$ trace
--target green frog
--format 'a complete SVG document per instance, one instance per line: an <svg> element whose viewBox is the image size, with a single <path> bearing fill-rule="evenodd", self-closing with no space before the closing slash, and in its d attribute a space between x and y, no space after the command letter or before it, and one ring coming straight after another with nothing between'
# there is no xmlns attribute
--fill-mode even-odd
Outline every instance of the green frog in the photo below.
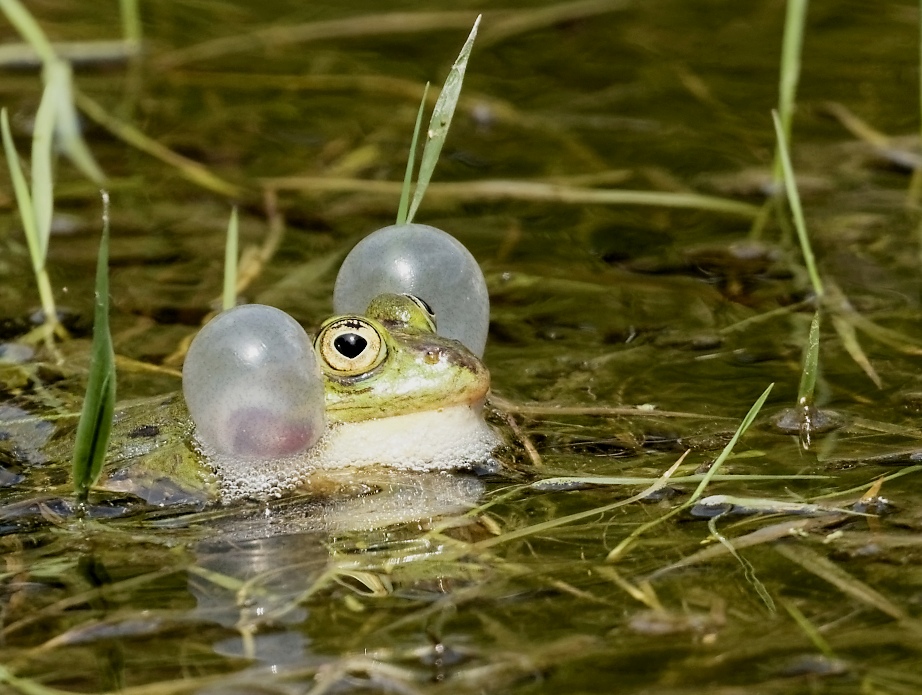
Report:
<svg viewBox="0 0 922 695"><path fill-rule="evenodd" d="M492 462L492 453L502 441L484 419L481 411L491 383L484 363L459 342L437 335L434 315L424 302L410 295L385 294L373 299L363 315L335 316L322 324L312 344L322 372L326 428L318 442L305 451L268 459L221 453L198 440L183 398L177 395L130 405L117 412L105 475L98 486L109 490L134 493L153 504L277 496L283 492L322 481L357 481L356 469L373 466L416 471L459 470Z"/></svg>

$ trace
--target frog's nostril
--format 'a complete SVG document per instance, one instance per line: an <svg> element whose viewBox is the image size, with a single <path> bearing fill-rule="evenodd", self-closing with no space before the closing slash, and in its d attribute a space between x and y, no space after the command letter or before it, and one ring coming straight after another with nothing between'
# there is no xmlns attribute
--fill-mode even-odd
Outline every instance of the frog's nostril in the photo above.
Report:
<svg viewBox="0 0 922 695"><path fill-rule="evenodd" d="M334 348L341 354L349 359L353 359L358 356L364 351L368 344L366 339L355 333L346 333L338 336L334 341Z"/></svg>

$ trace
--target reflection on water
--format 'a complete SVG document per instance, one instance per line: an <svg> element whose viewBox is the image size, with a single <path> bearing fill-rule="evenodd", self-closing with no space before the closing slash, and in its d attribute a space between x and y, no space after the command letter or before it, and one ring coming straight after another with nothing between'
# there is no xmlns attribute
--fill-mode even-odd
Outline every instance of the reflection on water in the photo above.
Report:
<svg viewBox="0 0 922 695"><path fill-rule="evenodd" d="M308 633L313 629L309 611L300 602L332 579L371 581L386 563L435 558L441 547L418 538L435 524L453 527L473 523L461 516L480 502L485 486L477 477L444 473L423 474L393 471L362 475L363 492L357 495L337 495L326 499L302 498L252 508L220 519L209 527L209 537L195 545L195 566L189 570L189 588L196 600L195 616L241 632L220 640L213 645L219 655L251 658L255 668L313 664Z"/></svg>

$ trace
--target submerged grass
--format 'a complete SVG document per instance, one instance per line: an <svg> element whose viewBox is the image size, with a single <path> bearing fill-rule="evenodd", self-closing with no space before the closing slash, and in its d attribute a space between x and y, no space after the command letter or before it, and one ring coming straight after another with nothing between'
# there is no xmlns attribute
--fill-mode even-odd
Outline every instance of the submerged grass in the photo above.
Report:
<svg viewBox="0 0 922 695"><path fill-rule="evenodd" d="M639 537L651 529L658 526L696 503L732 452L737 443L754 421L769 395L774 385L770 384L756 401L741 422L731 439L711 465L688 500L661 516L640 526L615 546L608 554L606 558L606 562L617 562L623 558L630 546L634 544Z"/></svg>

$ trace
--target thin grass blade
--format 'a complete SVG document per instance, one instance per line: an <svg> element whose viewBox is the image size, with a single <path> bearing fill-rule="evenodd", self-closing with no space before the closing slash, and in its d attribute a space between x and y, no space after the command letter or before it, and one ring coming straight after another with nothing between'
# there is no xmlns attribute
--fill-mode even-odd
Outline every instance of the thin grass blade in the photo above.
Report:
<svg viewBox="0 0 922 695"><path fill-rule="evenodd" d="M138 3L138 0L120 0L119 4L122 21L123 35L125 41L136 45L141 43L142 37L142 27Z"/></svg>
<svg viewBox="0 0 922 695"><path fill-rule="evenodd" d="M879 389L884 387L882 381L860 344L855 327L846 317L832 315L832 321L843 346L853 360L875 384Z"/></svg>
<svg viewBox="0 0 922 695"><path fill-rule="evenodd" d="M109 241L109 200L107 192L103 192L103 231L98 255L95 294L95 308L91 363L86 394L77 430L72 469L76 496L83 503L87 498L89 490L96 482L101 474L112 426L115 402L116 380L114 353L109 325L108 251Z"/></svg>
<svg viewBox="0 0 922 695"><path fill-rule="evenodd" d="M78 169L93 182L100 185L105 181L105 177L89 150L81 135L74 99L72 72L69 64L59 59L51 43L40 26L26 8L17 0L0 0L0 8L14 26L40 57L44 65L43 79L47 87L54 85L51 93L57 96L54 106L56 137L61 148Z"/></svg>
<svg viewBox="0 0 922 695"><path fill-rule="evenodd" d="M39 271L44 266L38 230L31 196L12 137L7 111L4 107L0 112L0 126L5 154L8 164L11 178L34 270Z"/></svg>
<svg viewBox="0 0 922 695"><path fill-rule="evenodd" d="M54 92L58 96L55 121L57 142L62 151L80 171L96 185L102 185L106 178L89 149L82 135L78 114L75 106L72 71L69 64L57 60L46 64L46 71L51 79L52 74L56 86Z"/></svg>
<svg viewBox="0 0 922 695"><path fill-rule="evenodd" d="M818 272L815 259L807 232L804 218L789 153L786 137L777 111L773 110L772 114L778 145L778 151L781 161L788 201L793 216L796 229L810 280L817 298L822 298L824 292L823 285Z"/></svg>
<svg viewBox="0 0 922 695"><path fill-rule="evenodd" d="M782 44L781 66L779 84L779 99L778 112L786 142L791 142L791 126L801 68L801 58L805 23L808 5L808 0L787 0L784 32ZM774 173L776 181L780 181L781 170L779 161L780 153L776 151L776 161Z"/></svg>
<svg viewBox="0 0 922 695"><path fill-rule="evenodd" d="M742 421L731 439L708 470L691 496L681 505L637 528L610 551L606 557L606 562L614 562L622 558L629 548L643 533L663 523L670 518L696 503L732 452L734 447L755 419L764 404L774 385L772 382L765 390L752 406Z"/></svg>
<svg viewBox="0 0 922 695"><path fill-rule="evenodd" d="M12 137L6 108L0 110L0 127L4 149L29 251L43 312L45 316L45 341L50 347L53 333L61 329L57 316L57 312L50 281L46 270L42 244L35 217L35 210L29 190Z"/></svg>
<svg viewBox="0 0 922 695"><path fill-rule="evenodd" d="M820 310L817 309L811 322L810 330L804 356L804 360L798 392L798 405L803 407L812 406L814 402L814 394L818 373L819 348L820 344L820 329L821 317Z"/></svg>
<svg viewBox="0 0 922 695"><path fill-rule="evenodd" d="M731 439L718 456L708 470L692 495L679 509L683 509L694 504L700 497L732 452L737 443L754 421L764 404L773 388L774 382L766 388L747 413Z"/></svg>
<svg viewBox="0 0 922 695"><path fill-rule="evenodd" d="M460 93L468 61L481 19L479 15L458 57L452 67L434 107L427 134L427 140L423 151L418 178L409 212L406 221L411 223L422 200L437 163L443 145L446 138Z"/></svg>
<svg viewBox="0 0 922 695"><path fill-rule="evenodd" d="M0 0L0 8L10 22L22 36L24 40L30 44L42 60L47 63L56 58L55 52L50 42L44 32L29 11L17 0Z"/></svg>
<svg viewBox="0 0 922 695"><path fill-rule="evenodd" d="M59 86L59 80L54 76L51 62L45 68L45 88L36 116L33 131L31 155L32 202L38 242L38 255L43 265L46 258L53 214L53 150L56 110L59 95L55 93Z"/></svg>
<svg viewBox="0 0 922 695"><path fill-rule="evenodd" d="M401 225L407 222L409 204L413 173L415 162L416 148L419 138L419 134L421 127L422 119L428 94L430 83L427 82L424 89L415 124L401 193L396 224Z"/></svg>
<svg viewBox="0 0 922 695"><path fill-rule="evenodd" d="M227 233L225 253L224 278L222 301L222 309L226 311L236 305L237 299L238 255L239 224L238 219L238 208L234 206L231 213Z"/></svg>

